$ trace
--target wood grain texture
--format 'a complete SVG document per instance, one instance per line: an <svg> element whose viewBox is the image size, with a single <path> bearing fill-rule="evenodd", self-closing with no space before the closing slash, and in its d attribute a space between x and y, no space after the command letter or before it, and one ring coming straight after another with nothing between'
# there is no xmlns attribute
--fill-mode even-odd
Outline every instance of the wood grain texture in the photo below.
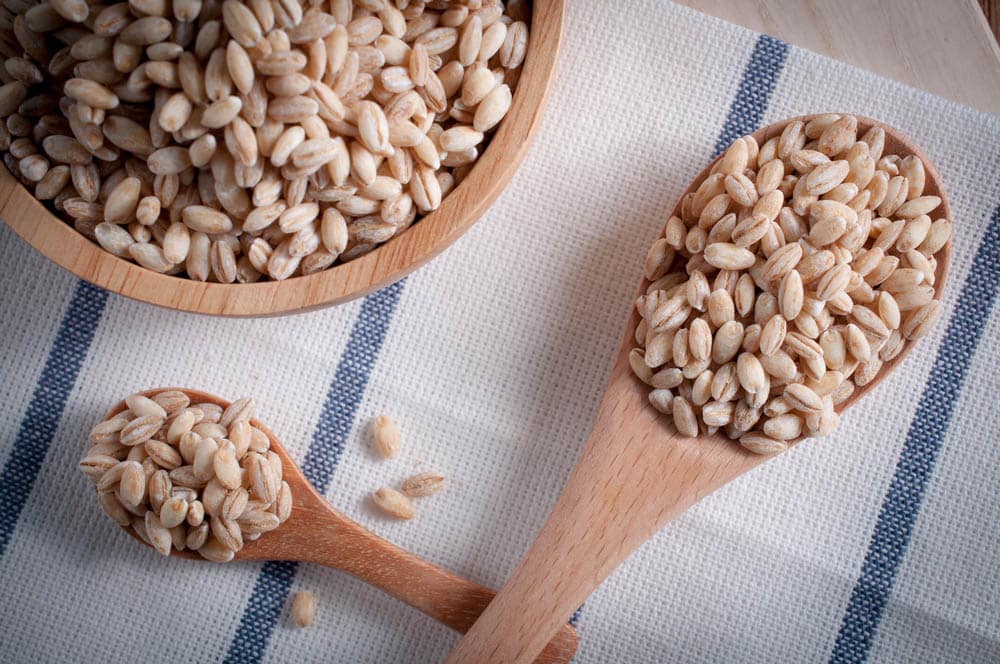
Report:
<svg viewBox="0 0 1000 664"><path fill-rule="evenodd" d="M478 621L446 660L448 664L511 664L531 661L565 620L608 575L643 542L693 504L769 458L751 453L719 434L685 438L668 427L668 420L647 403L649 388L632 374L628 360L639 316L633 306L605 394L583 452L551 514L519 566ZM937 171L924 154L896 130L879 123L886 131L886 154L917 154L925 162L927 183L925 193L942 197L942 216L952 217ZM836 408L841 412L877 386L915 346L908 343L901 354L885 365L877 377ZM940 253L934 291L940 297L948 272L951 242ZM789 119L754 133L759 142L780 134ZM709 174L711 163L685 191L694 191ZM859 134L872 126L873 121L859 117ZM681 214L679 200L672 214ZM644 292L648 282L642 281L639 292Z"/></svg>
<svg viewBox="0 0 1000 664"><path fill-rule="evenodd" d="M818 0L677 0L682 4L757 31L769 34L801 47L826 55L984 111L1000 115L1000 50L976 0L840 0L833 2Z"/></svg>
<svg viewBox="0 0 1000 664"><path fill-rule="evenodd" d="M81 278L107 290L156 305L189 312L236 317L276 315L309 310L347 301L374 291L404 277L443 251L477 221L508 183L526 153L537 127L548 97L562 33L564 0L538 0L534 1L528 51L510 110L475 166L457 188L446 197L439 208L375 250L351 262L312 275L285 280L245 284L205 283L156 273L112 255L55 217L0 166L0 218L39 252Z"/></svg>
<svg viewBox="0 0 1000 664"><path fill-rule="evenodd" d="M291 561L315 563L346 572L380 589L438 621L461 633L467 632L495 595L494 591L426 562L367 530L331 506L314 488L268 428L257 420L250 421L268 436L272 449L280 456L283 464L283 478L290 486L293 497L293 513L279 528L249 542L235 556L236 561ZM536 661L542 664L567 664L577 649L577 634L570 625L565 624L540 652ZM186 388L170 387L144 391L148 397L165 390L185 391L193 403L211 402L225 408L231 403L211 394ZM174 551L170 556L210 564L193 551ZM122 400L107 413L106 419L125 410L127 405ZM139 542L145 544L130 527L125 531Z"/></svg>

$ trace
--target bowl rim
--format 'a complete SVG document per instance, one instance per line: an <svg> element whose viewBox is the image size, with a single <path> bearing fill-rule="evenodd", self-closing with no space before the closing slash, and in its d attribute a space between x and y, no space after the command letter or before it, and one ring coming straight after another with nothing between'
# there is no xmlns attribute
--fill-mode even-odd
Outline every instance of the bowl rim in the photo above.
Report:
<svg viewBox="0 0 1000 664"><path fill-rule="evenodd" d="M306 276L248 284L219 284L160 274L109 253L61 219L55 216L3 167L0 171L0 219L39 253L87 282L126 297L169 309L225 317L262 317L304 312L356 299L399 280L441 253L474 224L505 188L523 159L540 122L551 89L564 21L564 0L536 0L532 3L531 32L525 60L509 112L469 174L443 201L439 208L374 250L347 263Z"/></svg>

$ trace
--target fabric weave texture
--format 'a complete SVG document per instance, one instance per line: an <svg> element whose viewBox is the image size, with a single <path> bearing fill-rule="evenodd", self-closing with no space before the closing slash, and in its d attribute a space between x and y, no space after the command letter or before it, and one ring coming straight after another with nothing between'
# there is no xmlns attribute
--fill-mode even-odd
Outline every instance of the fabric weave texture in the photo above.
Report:
<svg viewBox="0 0 1000 664"><path fill-rule="evenodd" d="M889 378L846 414L833 437L804 443L707 498L646 543L591 596L574 618L581 637L577 662L984 661L1000 659L1000 583L995 572L1000 524L997 453L1000 325L995 306L1000 269L1000 119L660 0L618 2L571 1L551 100L529 154L505 192L465 237L405 281L344 306L282 318L228 321L157 309L85 285L32 251L4 225L0 231L0 475L0 660L14 662L108 661L431 662L445 657L458 635L360 581L321 567L285 563L214 565L164 559L125 536L100 512L88 482L75 468L94 420L124 394L156 386L190 386L231 398L254 395L260 415L333 504L366 527L432 562L495 588L508 577L556 500L589 431L645 258L678 195L711 157L737 136L787 116L826 111L852 112L881 119L910 135L936 163L952 203L955 229L952 264L939 325ZM387 522L366 498L375 488L433 468L449 478L444 493L419 501L413 522ZM383 462L371 451L369 423L378 414L392 415L404 432L401 458ZM310 629L291 628L286 599L298 589L315 592L318 614Z"/></svg>

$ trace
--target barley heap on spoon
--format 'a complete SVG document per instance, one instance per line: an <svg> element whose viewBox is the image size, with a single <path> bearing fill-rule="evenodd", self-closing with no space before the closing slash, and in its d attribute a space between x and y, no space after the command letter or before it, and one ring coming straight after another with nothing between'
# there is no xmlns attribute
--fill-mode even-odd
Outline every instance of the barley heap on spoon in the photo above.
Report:
<svg viewBox="0 0 1000 664"><path fill-rule="evenodd" d="M796 438L829 435L837 425L835 407L876 377L882 366L931 329L941 307L934 290L937 255L951 237L951 220L934 216L942 199L924 194L925 168L919 157L884 154L885 132L877 125L858 138L855 116L829 114L790 123L781 135L759 146L750 135L735 140L697 191L684 197L680 216L672 216L648 255L644 274L651 284L635 304L641 318L629 360L635 374L652 388L648 398L653 407L670 416L679 433L691 437L720 430L754 452L768 455L785 450Z"/></svg>
<svg viewBox="0 0 1000 664"><path fill-rule="evenodd" d="M224 409L213 403L191 403L185 392L169 390L150 395L135 394L125 399L126 409L96 425L90 435L91 446L79 463L80 470L93 481L101 509L120 526L132 529L138 536L163 555L191 548L210 561L229 562L246 542L278 528L292 513L292 496L289 484L282 479L282 460L270 447L269 437L251 422L254 406L250 398L239 399Z"/></svg>
<svg viewBox="0 0 1000 664"><path fill-rule="evenodd" d="M313 273L367 253L434 209L470 169L509 107L527 47L527 7L523 0L412 1L408 0L133 0L102 6L80 0L10 1L0 19L4 65L0 70L0 149L9 172L106 250L157 272L225 283L280 279Z"/></svg>

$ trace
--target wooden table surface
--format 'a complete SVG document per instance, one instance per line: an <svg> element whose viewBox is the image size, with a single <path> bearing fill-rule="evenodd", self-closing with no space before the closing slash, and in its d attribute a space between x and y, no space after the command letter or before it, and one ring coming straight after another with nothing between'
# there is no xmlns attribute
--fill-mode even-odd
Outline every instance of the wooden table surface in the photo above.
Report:
<svg viewBox="0 0 1000 664"><path fill-rule="evenodd" d="M683 4L709 14L782 39L796 45L852 64L981 110L1000 115L1000 49L976 0L678 0Z"/></svg>

